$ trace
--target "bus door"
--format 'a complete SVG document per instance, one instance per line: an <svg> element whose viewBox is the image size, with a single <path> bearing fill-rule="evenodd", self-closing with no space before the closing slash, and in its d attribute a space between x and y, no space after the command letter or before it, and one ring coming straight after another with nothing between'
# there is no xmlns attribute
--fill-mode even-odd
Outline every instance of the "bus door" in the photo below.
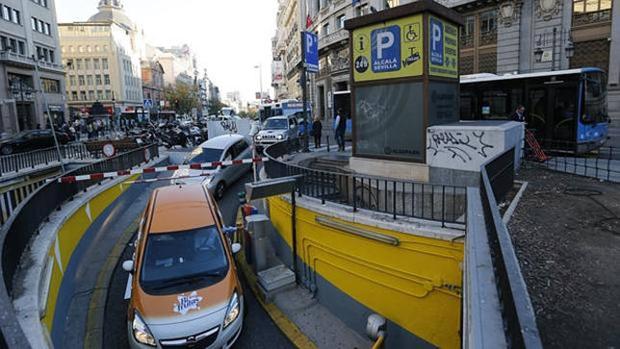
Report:
<svg viewBox="0 0 620 349"><path fill-rule="evenodd" d="M573 150L577 140L576 136L577 110L577 102L579 97L578 92L578 86L576 82L563 82L565 83L549 85L550 107L551 109L549 126L552 126L551 133L554 141L559 149L568 150Z"/></svg>
<svg viewBox="0 0 620 349"><path fill-rule="evenodd" d="M548 90L546 86L542 85L536 85L528 88L527 94L526 113L525 111L526 116L527 128L533 131L539 142L543 143L552 136L548 132L547 117L549 114L549 105Z"/></svg>

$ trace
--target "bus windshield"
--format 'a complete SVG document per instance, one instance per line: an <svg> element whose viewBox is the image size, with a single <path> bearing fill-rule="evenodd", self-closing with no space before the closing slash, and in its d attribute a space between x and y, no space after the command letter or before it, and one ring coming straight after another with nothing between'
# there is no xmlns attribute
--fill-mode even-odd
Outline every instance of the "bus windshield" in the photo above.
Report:
<svg viewBox="0 0 620 349"><path fill-rule="evenodd" d="M271 129L287 129L288 127L287 123L287 119L279 118L271 118L273 119L268 119L265 123L263 128L268 130Z"/></svg>
<svg viewBox="0 0 620 349"><path fill-rule="evenodd" d="M603 123L608 121L607 106L607 88L604 74L598 72L596 73L588 73L584 81L584 105L581 122L588 124L589 123Z"/></svg>

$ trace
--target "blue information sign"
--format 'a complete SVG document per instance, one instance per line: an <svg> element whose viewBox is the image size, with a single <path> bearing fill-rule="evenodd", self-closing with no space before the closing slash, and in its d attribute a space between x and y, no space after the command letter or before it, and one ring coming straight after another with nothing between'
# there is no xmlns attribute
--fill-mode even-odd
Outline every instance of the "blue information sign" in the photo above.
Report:
<svg viewBox="0 0 620 349"><path fill-rule="evenodd" d="M439 65L444 65L444 28L442 22L435 18L431 17L430 20L430 59L432 64Z"/></svg>
<svg viewBox="0 0 620 349"><path fill-rule="evenodd" d="M306 67L308 72L318 73L319 69L318 39L317 35L309 32L302 32L302 47L304 50L304 56L305 60L304 63Z"/></svg>
<svg viewBox="0 0 620 349"><path fill-rule="evenodd" d="M396 25L374 30L371 33L371 61L372 59L371 65L372 71L376 73L384 72L397 71L401 69L401 37L401 31L399 26Z"/></svg>

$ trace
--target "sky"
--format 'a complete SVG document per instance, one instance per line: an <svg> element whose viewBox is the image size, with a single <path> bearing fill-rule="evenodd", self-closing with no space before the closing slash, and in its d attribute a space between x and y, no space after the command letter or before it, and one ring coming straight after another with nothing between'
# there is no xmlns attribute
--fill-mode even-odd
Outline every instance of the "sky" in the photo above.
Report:
<svg viewBox="0 0 620 349"><path fill-rule="evenodd" d="M259 69L253 68L258 65L262 65L262 83L264 91L270 90L271 72L271 39L275 34L276 26L277 0L122 0L126 14L144 30L147 42L155 46L179 46L186 43L190 46L197 57L200 72L206 67L209 76L220 89L223 99L229 91L240 91L243 100L249 101L254 99L255 93L259 91ZM59 23L79 21L84 21L97 12L98 0L56 0L56 8Z"/></svg>

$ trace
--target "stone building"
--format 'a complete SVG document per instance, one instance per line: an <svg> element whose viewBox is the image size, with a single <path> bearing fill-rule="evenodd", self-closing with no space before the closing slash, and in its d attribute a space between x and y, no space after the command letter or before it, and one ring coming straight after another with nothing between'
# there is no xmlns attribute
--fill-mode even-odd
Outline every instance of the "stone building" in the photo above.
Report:
<svg viewBox="0 0 620 349"><path fill-rule="evenodd" d="M145 100L149 100L152 104L150 110L151 115L155 114L165 105L165 101L164 86L165 88L164 79L165 71L159 61L152 59L154 60L143 60L141 63L141 74L143 89L143 96ZM145 107L149 107L146 104Z"/></svg>
<svg viewBox="0 0 620 349"><path fill-rule="evenodd" d="M47 108L55 122L60 123L66 119L65 108L64 70L61 64L58 29L55 6L55 0L3 0L0 8L0 133L11 134L25 130L43 127L47 124ZM39 74L35 73L38 65ZM46 99L48 106L44 105Z"/></svg>
<svg viewBox="0 0 620 349"><path fill-rule="evenodd" d="M63 61L67 68L67 95L68 103L74 117L88 118L93 116L104 117L126 113L132 115L143 106L143 95L141 71L141 58L144 48L141 31L137 27L126 15L120 0L101 0L98 7L99 12L85 22L64 23L60 25L61 48L63 55ZM101 103L106 110L106 114L95 112L94 116L91 108L95 102Z"/></svg>

